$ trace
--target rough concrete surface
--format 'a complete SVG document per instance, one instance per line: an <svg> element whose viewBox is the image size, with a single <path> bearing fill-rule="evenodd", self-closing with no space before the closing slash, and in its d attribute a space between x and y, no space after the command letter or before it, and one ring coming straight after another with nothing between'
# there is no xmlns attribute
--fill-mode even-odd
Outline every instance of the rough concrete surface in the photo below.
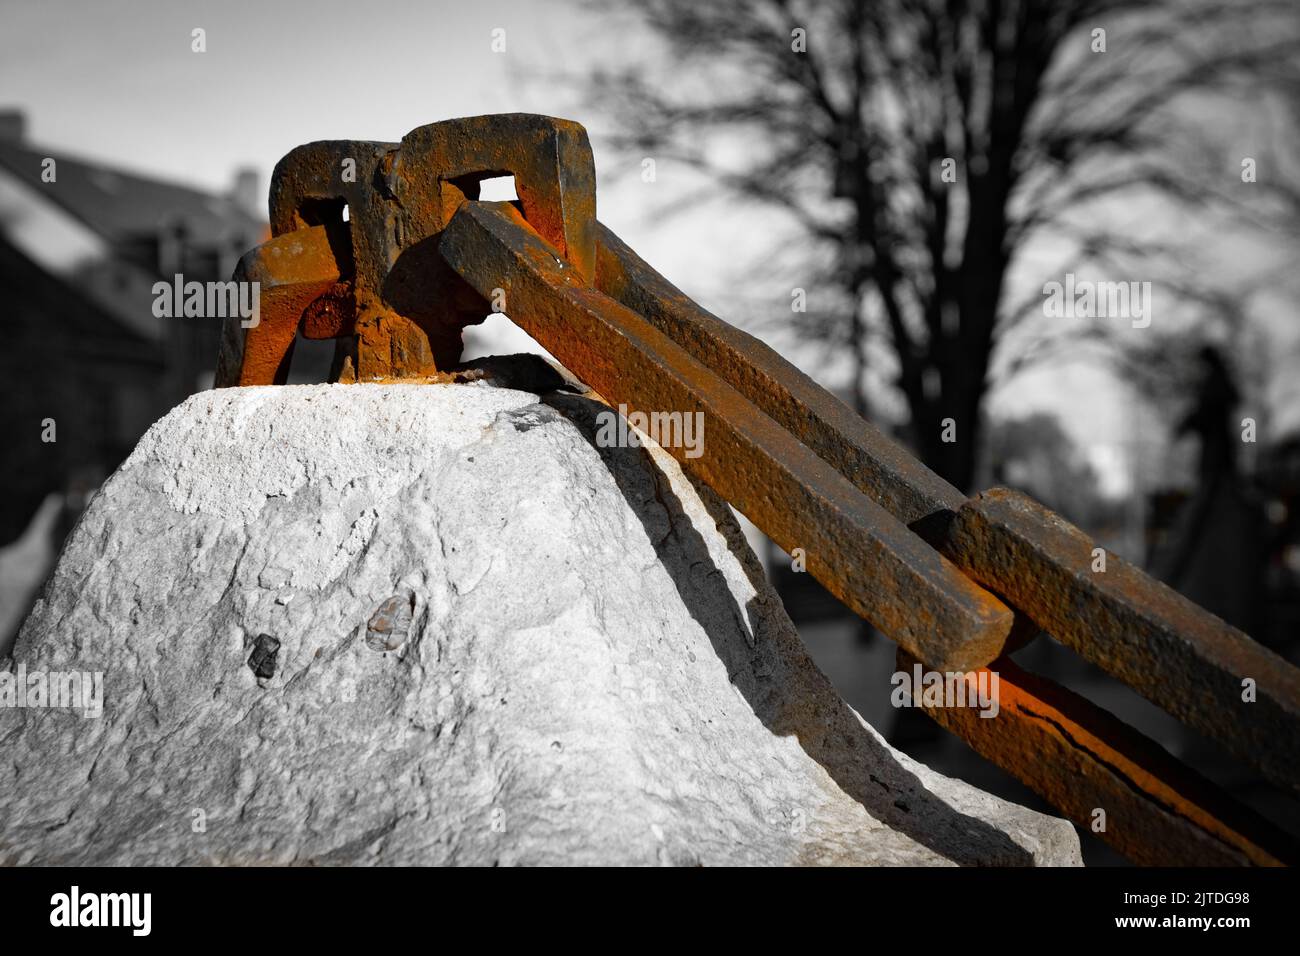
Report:
<svg viewBox="0 0 1300 956"><path fill-rule="evenodd" d="M40 864L417 864L1078 864L1079 843L1071 826L939 775L893 750L843 702L810 660L728 508L659 449L596 449L593 399L460 384L319 386L231 389L196 394L155 425L98 495L71 538L15 646L10 671L103 671L103 716L91 719L65 709L0 709L0 860Z"/></svg>

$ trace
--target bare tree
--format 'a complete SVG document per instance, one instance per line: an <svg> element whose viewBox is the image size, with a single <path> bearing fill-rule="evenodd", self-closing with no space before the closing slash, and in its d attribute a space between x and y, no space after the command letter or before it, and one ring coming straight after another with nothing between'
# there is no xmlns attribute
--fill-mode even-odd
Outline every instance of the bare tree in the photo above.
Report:
<svg viewBox="0 0 1300 956"><path fill-rule="evenodd" d="M634 0L632 15L665 52L663 58L599 69L589 78L592 98L615 118L614 146L633 154L665 157L697 166L747 202L768 204L788 213L818 252L838 307L813 311L803 318L812 334L845 342L855 359L854 402L866 413L866 364L882 354L910 415L910 440L928 464L962 489L972 484L995 347L1024 317L1041 312L1041 294L1022 303L1006 302L1008 267L1028 242L1045 232L1071 240L1070 267L1150 251L1110 229L1096 210L1137 190L1162 202L1235 205L1236 169L1222 170L1217 190L1180 169L1177 153L1214 109L1190 96L1257 95L1259 83L1293 83L1297 35L1293 0L1214 3L1199 0L789 0ZM728 138L745 144L745 161L719 162L716 146ZM1042 351L1042 342L1027 345L1023 363Z"/></svg>

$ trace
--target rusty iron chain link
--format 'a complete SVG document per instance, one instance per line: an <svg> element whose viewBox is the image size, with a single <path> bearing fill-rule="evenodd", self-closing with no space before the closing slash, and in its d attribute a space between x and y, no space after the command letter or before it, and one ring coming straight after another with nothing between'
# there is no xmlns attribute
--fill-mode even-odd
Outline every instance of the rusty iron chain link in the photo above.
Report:
<svg viewBox="0 0 1300 956"><path fill-rule="evenodd" d="M412 131L399 143L328 141L298 147L277 164L271 187L272 239L243 257L234 278L262 283L261 322L247 330L234 318L223 328L217 386L283 384L296 338L335 339L334 381L428 380L457 366L463 327L483 319L494 296L504 295L510 317L605 401L636 410L705 414L709 437L704 455L665 448L785 549L803 548L810 574L899 645L900 667L916 662L939 671L995 670L1001 677L1001 719L983 720L953 708L927 708L929 714L1085 826L1095 807L1114 807L1108 842L1137 861L1276 864L1295 858L1293 841L1133 730L1066 689L1024 672L1005 656L1042 630L1251 765L1293 795L1300 793L1300 670L1115 555L1094 571L1095 543L1025 495L999 488L968 498L764 344L699 307L596 220L594 160L584 128L569 121L524 113L437 122ZM514 175L517 203L478 203L481 179ZM1247 701L1242 682L1253 682L1255 700Z"/></svg>

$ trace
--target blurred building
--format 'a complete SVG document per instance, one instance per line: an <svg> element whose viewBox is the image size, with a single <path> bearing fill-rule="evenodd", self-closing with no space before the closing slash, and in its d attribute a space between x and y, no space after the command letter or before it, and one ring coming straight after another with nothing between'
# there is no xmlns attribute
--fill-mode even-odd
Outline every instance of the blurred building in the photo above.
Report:
<svg viewBox="0 0 1300 956"><path fill-rule="evenodd" d="M220 322L206 319L164 319L153 316L153 284L181 272L187 281L228 280L240 255L267 237L256 173L239 171L229 193L218 194L147 177L30 143L23 114L8 110L0 113L0 320L5 346L0 352L0 393L7 411L3 426L8 492L0 506L0 548L16 548L28 558L0 562L0 656L17 617L25 613L30 581L13 581L14 573L41 580L46 570L31 556L54 550L87 496L118 465L151 423L192 392L212 384ZM47 547L23 534L43 536L47 530L32 528L33 517L52 494L67 506L49 533L55 540Z"/></svg>

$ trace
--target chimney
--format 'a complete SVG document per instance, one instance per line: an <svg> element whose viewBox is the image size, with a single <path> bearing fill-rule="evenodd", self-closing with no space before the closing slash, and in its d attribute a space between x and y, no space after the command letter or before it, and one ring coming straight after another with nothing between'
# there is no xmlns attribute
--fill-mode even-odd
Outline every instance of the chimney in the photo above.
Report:
<svg viewBox="0 0 1300 956"><path fill-rule="evenodd" d="M266 197L262 195L259 183L260 178L257 169L253 167L239 167L235 173L232 187L227 196L243 211L260 220L265 216Z"/></svg>
<svg viewBox="0 0 1300 956"><path fill-rule="evenodd" d="M26 114L20 109L0 109L0 141L21 141L25 139L26 129Z"/></svg>

